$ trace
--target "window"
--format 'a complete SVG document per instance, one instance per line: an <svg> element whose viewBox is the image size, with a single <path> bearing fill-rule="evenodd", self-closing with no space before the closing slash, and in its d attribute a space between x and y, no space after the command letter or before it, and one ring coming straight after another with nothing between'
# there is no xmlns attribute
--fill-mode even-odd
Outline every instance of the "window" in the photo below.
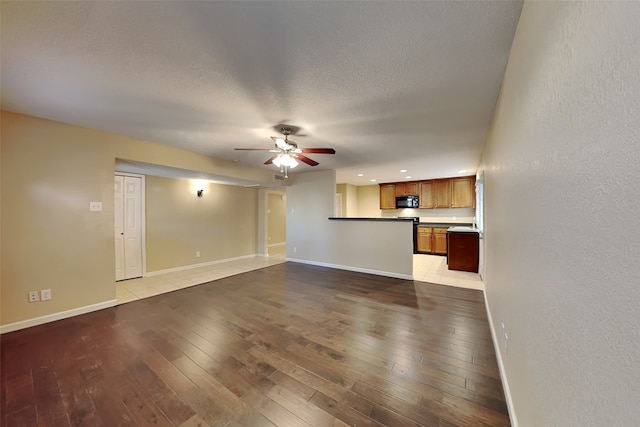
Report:
<svg viewBox="0 0 640 427"><path fill-rule="evenodd" d="M484 209L483 204L483 186L484 172L481 173L476 181L476 213L475 211L477 228L481 231L484 231L484 222L483 213Z"/></svg>

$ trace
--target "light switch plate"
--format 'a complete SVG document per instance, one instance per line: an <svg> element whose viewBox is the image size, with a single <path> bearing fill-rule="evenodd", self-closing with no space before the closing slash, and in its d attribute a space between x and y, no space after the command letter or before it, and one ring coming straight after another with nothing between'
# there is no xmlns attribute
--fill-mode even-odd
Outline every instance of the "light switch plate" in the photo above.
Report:
<svg viewBox="0 0 640 427"><path fill-rule="evenodd" d="M102 202L90 202L89 205L89 210L95 212L102 211Z"/></svg>

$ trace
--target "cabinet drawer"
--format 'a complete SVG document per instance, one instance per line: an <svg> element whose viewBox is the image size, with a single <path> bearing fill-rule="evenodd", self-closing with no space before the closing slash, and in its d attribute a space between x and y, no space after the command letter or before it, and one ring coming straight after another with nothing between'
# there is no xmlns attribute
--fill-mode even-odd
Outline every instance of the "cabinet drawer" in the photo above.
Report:
<svg viewBox="0 0 640 427"><path fill-rule="evenodd" d="M417 230L420 233L430 233L432 232L432 228L430 227L418 227Z"/></svg>
<svg viewBox="0 0 640 427"><path fill-rule="evenodd" d="M433 228L433 232L435 233L442 234L444 233L445 235L447 232L447 228Z"/></svg>

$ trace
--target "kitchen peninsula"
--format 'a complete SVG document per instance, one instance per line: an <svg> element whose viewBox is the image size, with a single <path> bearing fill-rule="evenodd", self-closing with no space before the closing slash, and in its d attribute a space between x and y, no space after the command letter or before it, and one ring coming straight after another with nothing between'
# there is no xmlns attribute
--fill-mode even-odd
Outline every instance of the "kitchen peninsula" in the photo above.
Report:
<svg viewBox="0 0 640 427"><path fill-rule="evenodd" d="M330 217L328 220L345 224L341 236L355 234L351 239L357 243L359 252L372 253L382 250L384 258L390 258L389 253L395 254L391 248L395 243L402 244L398 240L400 235L393 232L383 241L374 243L381 235L390 232L386 227L380 227L385 223L402 223L411 224L411 227L404 226L399 229L411 241L413 253L431 254L447 256L447 260L450 261L449 269L477 272L478 258L477 246L478 230L472 227L472 223L460 222L422 222L419 217ZM467 239L469 234L475 238L475 245ZM450 240L452 234L456 234L453 238L453 247ZM470 246L476 249L469 252ZM410 234L405 233L410 228ZM371 247L376 245L382 245L379 247Z"/></svg>

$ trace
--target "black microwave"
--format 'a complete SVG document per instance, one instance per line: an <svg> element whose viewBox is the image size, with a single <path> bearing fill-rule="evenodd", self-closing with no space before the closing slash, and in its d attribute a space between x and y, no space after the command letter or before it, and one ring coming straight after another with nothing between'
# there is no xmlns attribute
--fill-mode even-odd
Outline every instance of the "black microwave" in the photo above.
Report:
<svg viewBox="0 0 640 427"><path fill-rule="evenodd" d="M396 197L396 209L411 208L418 208L419 206L419 200L418 196L399 196L401 197Z"/></svg>

